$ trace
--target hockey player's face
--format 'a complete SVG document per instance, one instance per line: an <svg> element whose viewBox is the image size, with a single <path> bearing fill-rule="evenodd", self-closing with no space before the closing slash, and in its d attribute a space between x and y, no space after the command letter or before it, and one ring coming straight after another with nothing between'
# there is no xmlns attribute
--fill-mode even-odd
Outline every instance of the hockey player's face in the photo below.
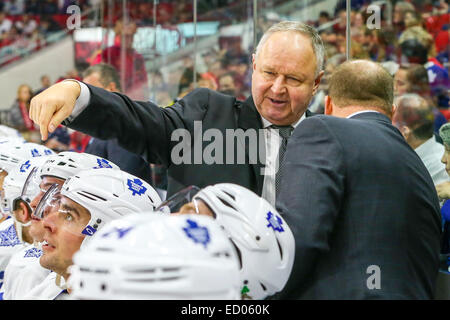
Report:
<svg viewBox="0 0 450 320"><path fill-rule="evenodd" d="M43 254L40 259L40 263L43 267L54 271L64 277L67 275L67 269L72 263L72 257L80 248L82 242L85 236L81 233L90 220L90 215L89 211L69 198L62 196L60 202L58 209L48 213L42 220L44 231L44 235Z"/></svg>
<svg viewBox="0 0 450 320"><path fill-rule="evenodd" d="M178 213L181 214L197 214L206 215L215 218L215 214L214 213L204 201L199 199L196 199L191 202L187 203L181 207Z"/></svg>
<svg viewBox="0 0 450 320"><path fill-rule="evenodd" d="M44 194L52 184L56 184L61 185L65 182L63 179L56 178L47 176L43 178L40 187L40 192L33 199L30 204L31 210L35 210L39 202ZM43 237L44 229L42 223L43 222L32 215L32 221L30 229L30 234L34 241L43 242Z"/></svg>

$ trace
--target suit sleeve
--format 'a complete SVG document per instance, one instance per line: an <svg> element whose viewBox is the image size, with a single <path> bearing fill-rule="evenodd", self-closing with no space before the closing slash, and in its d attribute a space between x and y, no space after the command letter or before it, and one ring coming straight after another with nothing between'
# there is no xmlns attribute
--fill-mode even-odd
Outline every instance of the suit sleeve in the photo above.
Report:
<svg viewBox="0 0 450 320"><path fill-rule="evenodd" d="M330 249L330 235L333 230L336 218L339 212L344 191L344 172L343 153L341 145L323 119L319 116L305 119L296 129L289 140L283 167L282 185L277 203L277 208L286 221L293 233L296 243L294 264L290 278L280 297L286 299L292 298L307 285L307 281L312 278L315 265L318 255Z"/></svg>
<svg viewBox="0 0 450 320"><path fill-rule="evenodd" d="M128 97L119 93L112 93L94 86L87 85L90 91L90 100L88 106L72 121L65 120L64 124L71 128L103 140L116 139L121 146L129 151L144 157L149 163L159 163L170 166L170 150L177 142L171 140L172 132L177 129L186 129L192 133L194 120L202 120L207 110L209 95L208 89L197 89L170 107L162 108L150 102L133 101Z"/></svg>

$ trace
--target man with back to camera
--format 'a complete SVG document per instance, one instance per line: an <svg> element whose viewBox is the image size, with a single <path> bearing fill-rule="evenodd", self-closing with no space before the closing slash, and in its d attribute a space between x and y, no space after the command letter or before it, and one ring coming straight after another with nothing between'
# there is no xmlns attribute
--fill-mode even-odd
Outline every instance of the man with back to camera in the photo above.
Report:
<svg viewBox="0 0 450 320"><path fill-rule="evenodd" d="M274 205L280 176L274 174L278 157L279 149L281 158L283 153L279 146L284 146L293 128L310 114L306 109L317 90L322 74L324 50L322 41L315 29L299 22L281 22L271 27L262 38L253 56L252 95L244 102L238 101L233 97L205 89L197 89L170 107L161 108L149 102L137 102L117 93L112 93L73 81L58 83L33 99L30 115L35 122L40 124L43 139L66 118L65 124L72 128L102 139L117 138L121 146L144 157L149 163L160 163L167 166L169 178L167 197L189 185L195 185L201 188L211 184L226 182L239 184L255 192ZM235 140L233 160L207 164L193 160L199 154L192 144L187 151L191 160L175 164L171 153L178 142L172 135L176 129L186 129L192 138L198 139L198 131L210 129L215 127L224 137L226 129L234 131L241 129L247 133L253 130L263 129L265 143L241 144ZM249 150L258 146L265 151L256 153L265 155L253 163L249 160ZM236 159L237 152L245 153L245 163L240 165ZM196 131L194 121L199 121L203 129ZM263 167L264 163L272 174L264 174ZM210 143L198 142L204 146Z"/></svg>
<svg viewBox="0 0 450 320"><path fill-rule="evenodd" d="M325 115L318 115L305 120L295 131L289 141L284 164L284 177L277 208L291 228L296 240L296 254L290 279L279 298L287 299L433 299L438 270L441 232L441 218L438 198L431 177L419 157L406 142L401 134L391 123L393 110L393 80L391 75L377 63L361 60L344 62L332 73L325 105Z"/></svg>

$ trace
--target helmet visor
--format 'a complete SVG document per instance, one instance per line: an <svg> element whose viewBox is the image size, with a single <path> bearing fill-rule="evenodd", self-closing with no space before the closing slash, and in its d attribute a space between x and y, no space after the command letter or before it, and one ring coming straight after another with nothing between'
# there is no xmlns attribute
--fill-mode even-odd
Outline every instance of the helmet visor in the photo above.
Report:
<svg viewBox="0 0 450 320"><path fill-rule="evenodd" d="M53 184L47 191L42 198L35 211L35 215L38 219L42 219L44 221L50 221L58 229L72 234L78 237L86 235L92 236L96 231L97 225L91 226L89 224L91 216L89 210L67 197L61 194L61 185Z"/></svg>
<svg viewBox="0 0 450 320"><path fill-rule="evenodd" d="M157 212L168 213L166 214L178 212L182 206L190 202L197 192L201 189L192 185L176 193L160 204L155 210Z"/></svg>
<svg viewBox="0 0 450 320"><path fill-rule="evenodd" d="M59 201L61 196L60 189L62 187L54 183L45 193L38 204L35 211L33 213L34 217L40 220L42 219L47 215L58 210L59 206Z"/></svg>
<svg viewBox="0 0 450 320"><path fill-rule="evenodd" d="M28 176L22 189L20 199L23 200L29 204L35 196L37 196L40 191L41 191L40 186L41 178L38 173L38 167L34 167Z"/></svg>

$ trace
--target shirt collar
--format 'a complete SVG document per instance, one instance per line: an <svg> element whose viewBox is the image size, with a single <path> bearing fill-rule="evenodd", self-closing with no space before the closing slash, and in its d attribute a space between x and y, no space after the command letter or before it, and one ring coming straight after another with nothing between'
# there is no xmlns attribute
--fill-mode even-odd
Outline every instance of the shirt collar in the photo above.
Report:
<svg viewBox="0 0 450 320"><path fill-rule="evenodd" d="M432 137L422 144L415 149L415 152L422 158L428 154L432 153L430 151L433 147L435 143L438 143L435 141L434 134Z"/></svg>
<svg viewBox="0 0 450 320"><path fill-rule="evenodd" d="M359 111L349 115L350 116L345 117L348 118L350 118L359 114L372 112L375 113L380 113L380 112L373 110L362 110L364 111Z"/></svg>
<svg viewBox="0 0 450 320"><path fill-rule="evenodd" d="M266 128L272 125L272 123L266 119L261 115L262 125L263 123L263 128ZM298 121L291 125L295 128L299 125L298 124L306 118L306 111L300 118Z"/></svg>

